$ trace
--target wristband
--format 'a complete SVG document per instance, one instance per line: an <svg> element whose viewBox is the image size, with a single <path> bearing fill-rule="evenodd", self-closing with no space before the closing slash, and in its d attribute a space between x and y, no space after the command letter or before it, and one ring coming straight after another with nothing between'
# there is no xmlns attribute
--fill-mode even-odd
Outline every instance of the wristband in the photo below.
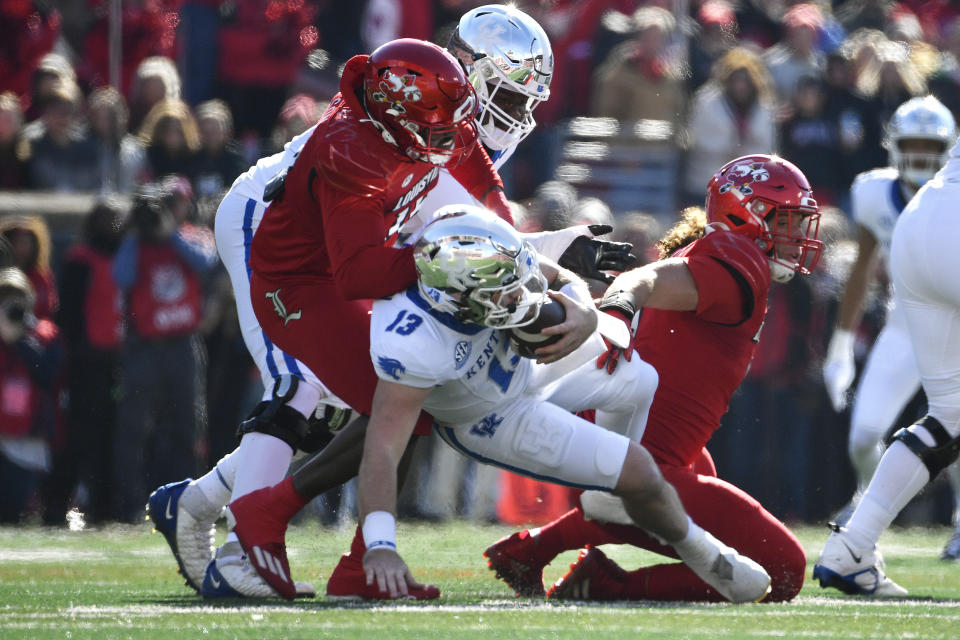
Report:
<svg viewBox="0 0 960 640"><path fill-rule="evenodd" d="M385 511L375 511L366 515L362 527L363 537L367 551L377 548L388 548L396 550L396 525L394 516L390 513Z"/></svg>
<svg viewBox="0 0 960 640"><path fill-rule="evenodd" d="M842 329L838 327L834 332L828 345L828 358L838 358L848 354L852 355L854 351L855 337L853 331Z"/></svg>
<svg viewBox="0 0 960 640"><path fill-rule="evenodd" d="M635 300L633 292L617 289L615 290L611 288L606 292L597 308L602 311L608 312L615 311L624 317L629 325L633 319L636 312Z"/></svg>

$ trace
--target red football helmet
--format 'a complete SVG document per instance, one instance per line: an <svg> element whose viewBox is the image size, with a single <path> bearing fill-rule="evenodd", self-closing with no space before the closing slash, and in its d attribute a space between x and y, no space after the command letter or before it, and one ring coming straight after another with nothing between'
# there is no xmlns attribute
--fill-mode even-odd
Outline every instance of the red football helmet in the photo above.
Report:
<svg viewBox="0 0 960 640"><path fill-rule="evenodd" d="M442 166L454 166L469 154L477 140L478 132L475 121L478 105L475 92L460 65L451 55L438 46L425 41L407 38L391 41L377 48L367 59L364 74L364 108L387 141L396 145L412 159Z"/></svg>
<svg viewBox="0 0 960 640"><path fill-rule="evenodd" d="M770 260L772 279L781 282L789 280L795 272L808 275L815 267L822 252L822 242L818 240L820 213L807 179L795 165L779 156L758 154L738 158L727 163L713 177L707 186L706 212L708 223L720 223L733 232L744 234L755 240Z"/></svg>

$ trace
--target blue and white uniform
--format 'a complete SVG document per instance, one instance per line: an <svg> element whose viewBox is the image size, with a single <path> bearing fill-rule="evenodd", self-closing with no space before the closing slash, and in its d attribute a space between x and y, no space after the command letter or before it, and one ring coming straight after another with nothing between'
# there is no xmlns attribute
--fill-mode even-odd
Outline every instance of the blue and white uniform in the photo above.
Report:
<svg viewBox="0 0 960 640"><path fill-rule="evenodd" d="M565 362L542 366L518 356L510 346L507 332L457 320L453 315L431 308L416 286L374 303L371 321L371 358L380 379L417 388L433 388L422 407L436 419L438 433L450 446L473 459L542 480L589 489L611 490L617 483L630 439L640 440L658 380L653 367L636 357L630 362L621 362L613 376L595 366L591 352L586 363L551 383L549 369ZM597 426L570 412L599 407Z"/></svg>
<svg viewBox="0 0 960 640"><path fill-rule="evenodd" d="M886 322L870 352L858 386L852 412L849 439L851 451L876 448L876 461L880 461L878 445L897 417L920 388L920 379L903 312L894 302L892 296L888 305ZM884 268L889 270L891 241L895 224L906 204L898 170L891 166L872 170L858 175L851 188L854 220L869 231L875 238Z"/></svg>

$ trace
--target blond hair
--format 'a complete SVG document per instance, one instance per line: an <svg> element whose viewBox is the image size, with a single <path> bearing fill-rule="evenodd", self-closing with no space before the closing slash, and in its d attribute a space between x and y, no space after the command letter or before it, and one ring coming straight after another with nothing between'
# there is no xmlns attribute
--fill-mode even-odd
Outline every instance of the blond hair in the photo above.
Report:
<svg viewBox="0 0 960 640"><path fill-rule="evenodd" d="M711 72L711 80L722 88L733 74L740 70L745 70L750 78L757 92L758 99L761 103L768 104L773 102L775 94L772 88L772 81L769 73L761 58L753 51L745 47L735 47L722 56L714 65Z"/></svg>
<svg viewBox="0 0 960 640"><path fill-rule="evenodd" d="M704 236L707 219L705 211L699 207L688 207L681 212L680 219L656 244L660 259L668 257L683 247Z"/></svg>
<svg viewBox="0 0 960 640"><path fill-rule="evenodd" d="M15 231L27 231L33 235L36 245L36 253L30 266L45 273L50 271L51 242L48 227L42 218L35 216L13 216L0 221L0 236L7 238Z"/></svg>
<svg viewBox="0 0 960 640"><path fill-rule="evenodd" d="M199 136L196 123L189 106L181 100L169 100L162 100L153 106L148 113L141 127L139 135L145 147L149 147L154 144L157 126L165 119L175 119L180 123L186 145L192 151L196 151L200 148Z"/></svg>

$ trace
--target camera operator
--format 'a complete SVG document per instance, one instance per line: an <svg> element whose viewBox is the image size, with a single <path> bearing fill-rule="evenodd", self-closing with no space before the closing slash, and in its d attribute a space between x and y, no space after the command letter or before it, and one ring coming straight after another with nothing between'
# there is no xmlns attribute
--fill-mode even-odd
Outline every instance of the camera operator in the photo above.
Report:
<svg viewBox="0 0 960 640"><path fill-rule="evenodd" d="M212 232L187 223L190 208L174 206L179 200L178 178L170 178L160 185L146 185L134 196L128 229L113 261L113 278L125 294L127 331L122 366L121 394L114 451L114 479L117 519L129 522L140 521L146 488L193 475L198 471L198 444L203 436L205 357L197 332L202 317L203 279L216 264L217 257Z"/></svg>
<svg viewBox="0 0 960 640"><path fill-rule="evenodd" d="M0 268L0 487L0 523L17 523L22 516L42 474L50 470L52 445L57 433L57 389L64 360L64 350L56 325L46 320L37 320L33 314L35 295L27 276L17 267Z"/></svg>

